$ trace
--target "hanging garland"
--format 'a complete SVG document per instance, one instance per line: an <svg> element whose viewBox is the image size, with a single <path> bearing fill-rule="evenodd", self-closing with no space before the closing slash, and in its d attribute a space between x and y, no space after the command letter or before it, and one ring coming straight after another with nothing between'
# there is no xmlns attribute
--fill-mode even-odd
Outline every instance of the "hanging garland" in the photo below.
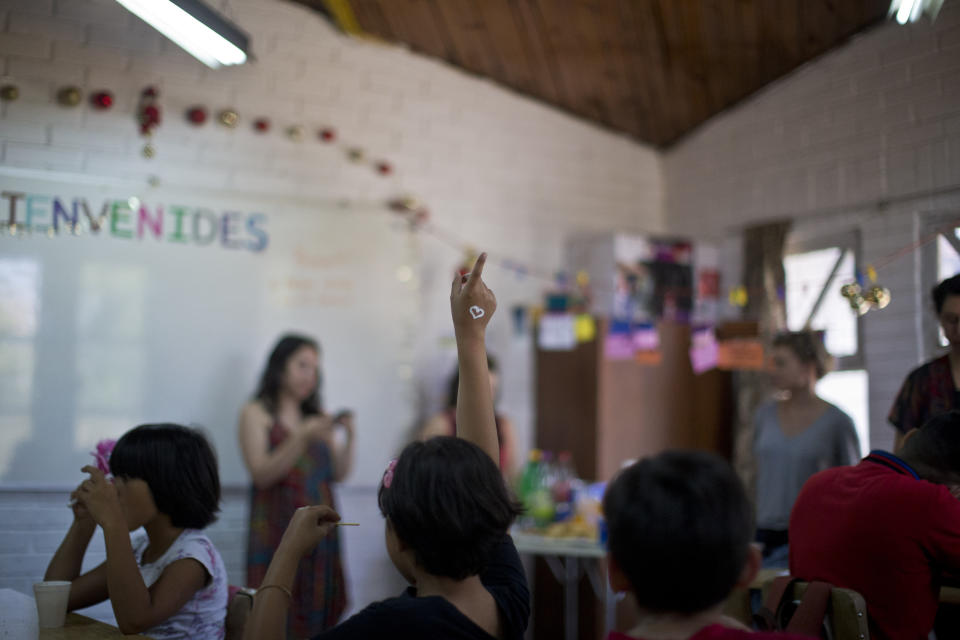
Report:
<svg viewBox="0 0 960 640"><path fill-rule="evenodd" d="M844 283L839 293L847 299L852 310L861 316L871 310L887 308L891 300L890 290L877 283L877 270L931 242L943 230L939 229L930 235L902 248L866 269L866 277L857 269L854 282ZM423 232L459 251L464 256L472 255L473 249L466 241L430 222L429 208L410 196L397 196L386 201L387 207L403 218L411 232ZM158 89L147 87L141 93L136 112L139 133L147 140L141 152L148 159L156 155L152 137L163 120ZM347 160L354 164L371 166L375 173L385 178L397 178L393 163L383 159L368 161L368 154L363 147L341 142L335 128L325 125L315 130L316 141L339 147ZM506 257L491 256L491 262L521 278L529 276L563 289L570 278L566 273L552 273ZM63 86L56 92L56 101L62 106L70 108L78 106L83 100L83 91L77 86ZM108 90L99 90L89 96L91 106L98 110L108 110L114 105L114 95ZM196 104L184 113L185 119L194 126L203 126L209 118L209 108ZM748 304L750 293L744 285L737 285L728 290L728 301L731 306L742 308ZM217 123L232 130L242 121L239 112L231 107L217 112ZM307 129L303 124L292 124L283 129L284 136L292 142L305 142ZM0 86L0 101L16 101L19 97L19 87L11 82ZM252 121L252 129L259 134L267 134L273 128L269 117L259 116ZM0 233L23 236L18 225L12 223L0 228ZM588 281L585 273L577 274L577 285L585 289ZM778 296L783 298L786 292L778 290Z"/></svg>

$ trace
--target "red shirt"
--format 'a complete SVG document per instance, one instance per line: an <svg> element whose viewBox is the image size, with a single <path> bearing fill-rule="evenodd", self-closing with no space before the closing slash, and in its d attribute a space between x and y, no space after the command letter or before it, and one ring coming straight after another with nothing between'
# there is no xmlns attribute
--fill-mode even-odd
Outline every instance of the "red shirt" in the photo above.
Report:
<svg viewBox="0 0 960 640"><path fill-rule="evenodd" d="M798 636L793 634L777 633L755 632L745 631L717 625L711 625L702 629L688 639L691 640L810 640L805 636ZM607 636L607 640L637 640L630 636L614 631Z"/></svg>
<svg viewBox="0 0 960 640"><path fill-rule="evenodd" d="M932 628L938 605L941 571L960 569L960 503L945 487L922 480L904 461L889 453L876 451L855 466L838 467L815 474L803 487L792 511L789 530L791 574L805 580L821 580L859 592L866 601L871 634L876 640L926 640Z"/></svg>

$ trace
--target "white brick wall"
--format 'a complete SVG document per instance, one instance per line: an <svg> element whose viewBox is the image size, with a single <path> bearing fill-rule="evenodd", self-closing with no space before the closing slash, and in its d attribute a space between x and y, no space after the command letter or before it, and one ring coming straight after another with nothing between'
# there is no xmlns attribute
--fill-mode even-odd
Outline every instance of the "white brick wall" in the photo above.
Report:
<svg viewBox="0 0 960 640"><path fill-rule="evenodd" d="M860 229L865 263L876 262L918 239L920 211L954 210L960 220L960 1L947 0L936 22L902 27L889 23L857 36L847 45L808 64L728 112L716 117L663 156L667 225L675 232L730 240L746 225L768 219L793 218L795 236L822 237L853 228ZM894 433L884 420L905 374L923 358L917 333L917 315L928 311L926 283L919 283L917 256L907 256L880 271L880 280L893 291L893 303L884 311L867 314L864 322L872 446L889 447Z"/></svg>
<svg viewBox="0 0 960 640"><path fill-rule="evenodd" d="M406 50L344 38L310 10L281 0L230 0L226 11L252 35L256 62L239 68L211 71L154 32L112 0L0 0L0 78L20 85L21 100L0 104L0 166L144 180L154 174L166 184L329 200L357 198L366 201L388 195L387 183L368 170L347 164L330 148L314 141L294 144L281 134L286 125L334 126L341 137L393 162L407 189L428 202L435 221L482 246L550 268L559 268L564 236L582 230L658 231L663 229L660 163L656 152ZM58 492L0 490L0 586L27 590L42 572L68 521L65 489ZM383 552L382 526L371 489L343 489L342 510L365 525L345 534L352 600L360 605L398 591L400 585ZM418 376L423 382L422 412L434 409L438 387L449 371L451 352L439 341L449 330L446 282L424 293ZM490 338L505 367L504 409L517 421L521 442L530 441L530 347L514 338L505 319ZM232 583L242 581L246 499L234 490L226 494L223 518L211 531L227 563ZM144 160L133 114L140 91L150 84L159 86L165 119L156 136L157 158ZM53 99L59 87L74 83L86 91L113 90L117 103L109 112L60 108ZM232 106L245 118L238 130L228 130L212 123L198 130L184 122L183 111L200 102L214 112ZM458 253L432 240L421 242L421 281L432 282L460 259ZM507 319L511 305L536 300L543 286L537 282L503 278L497 293ZM254 135L249 124L260 115L271 117L275 129L269 136ZM101 607L95 614L109 618L109 608Z"/></svg>

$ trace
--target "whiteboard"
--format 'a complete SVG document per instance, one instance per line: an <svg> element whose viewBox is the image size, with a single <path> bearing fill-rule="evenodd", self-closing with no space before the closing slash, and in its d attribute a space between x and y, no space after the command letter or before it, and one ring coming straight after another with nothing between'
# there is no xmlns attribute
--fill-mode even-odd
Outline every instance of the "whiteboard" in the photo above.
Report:
<svg viewBox="0 0 960 640"><path fill-rule="evenodd" d="M415 418L412 367L415 358L417 307L417 241L396 217L382 206L317 202L158 187L68 175L42 175L0 167L0 221L6 228L12 208L19 225L29 224L33 234L0 235L0 484L7 486L74 486L98 439L118 436L142 422L172 422L202 426L216 446L224 485L248 484L236 437L237 413L253 392L270 349L282 333L297 330L321 341L325 404L330 411L348 407L357 411L357 462L346 484L375 486L388 460L401 448ZM75 213L80 236L71 232ZM47 235L55 221L60 233Z"/></svg>

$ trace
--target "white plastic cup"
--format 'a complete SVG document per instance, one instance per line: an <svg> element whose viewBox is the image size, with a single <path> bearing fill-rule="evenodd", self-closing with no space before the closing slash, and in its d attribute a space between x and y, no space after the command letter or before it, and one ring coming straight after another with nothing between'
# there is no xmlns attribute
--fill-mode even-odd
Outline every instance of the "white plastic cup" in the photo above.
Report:
<svg viewBox="0 0 960 640"><path fill-rule="evenodd" d="M71 582L67 581L45 581L36 583L33 585L37 607L39 628L58 628L64 626L70 592Z"/></svg>

